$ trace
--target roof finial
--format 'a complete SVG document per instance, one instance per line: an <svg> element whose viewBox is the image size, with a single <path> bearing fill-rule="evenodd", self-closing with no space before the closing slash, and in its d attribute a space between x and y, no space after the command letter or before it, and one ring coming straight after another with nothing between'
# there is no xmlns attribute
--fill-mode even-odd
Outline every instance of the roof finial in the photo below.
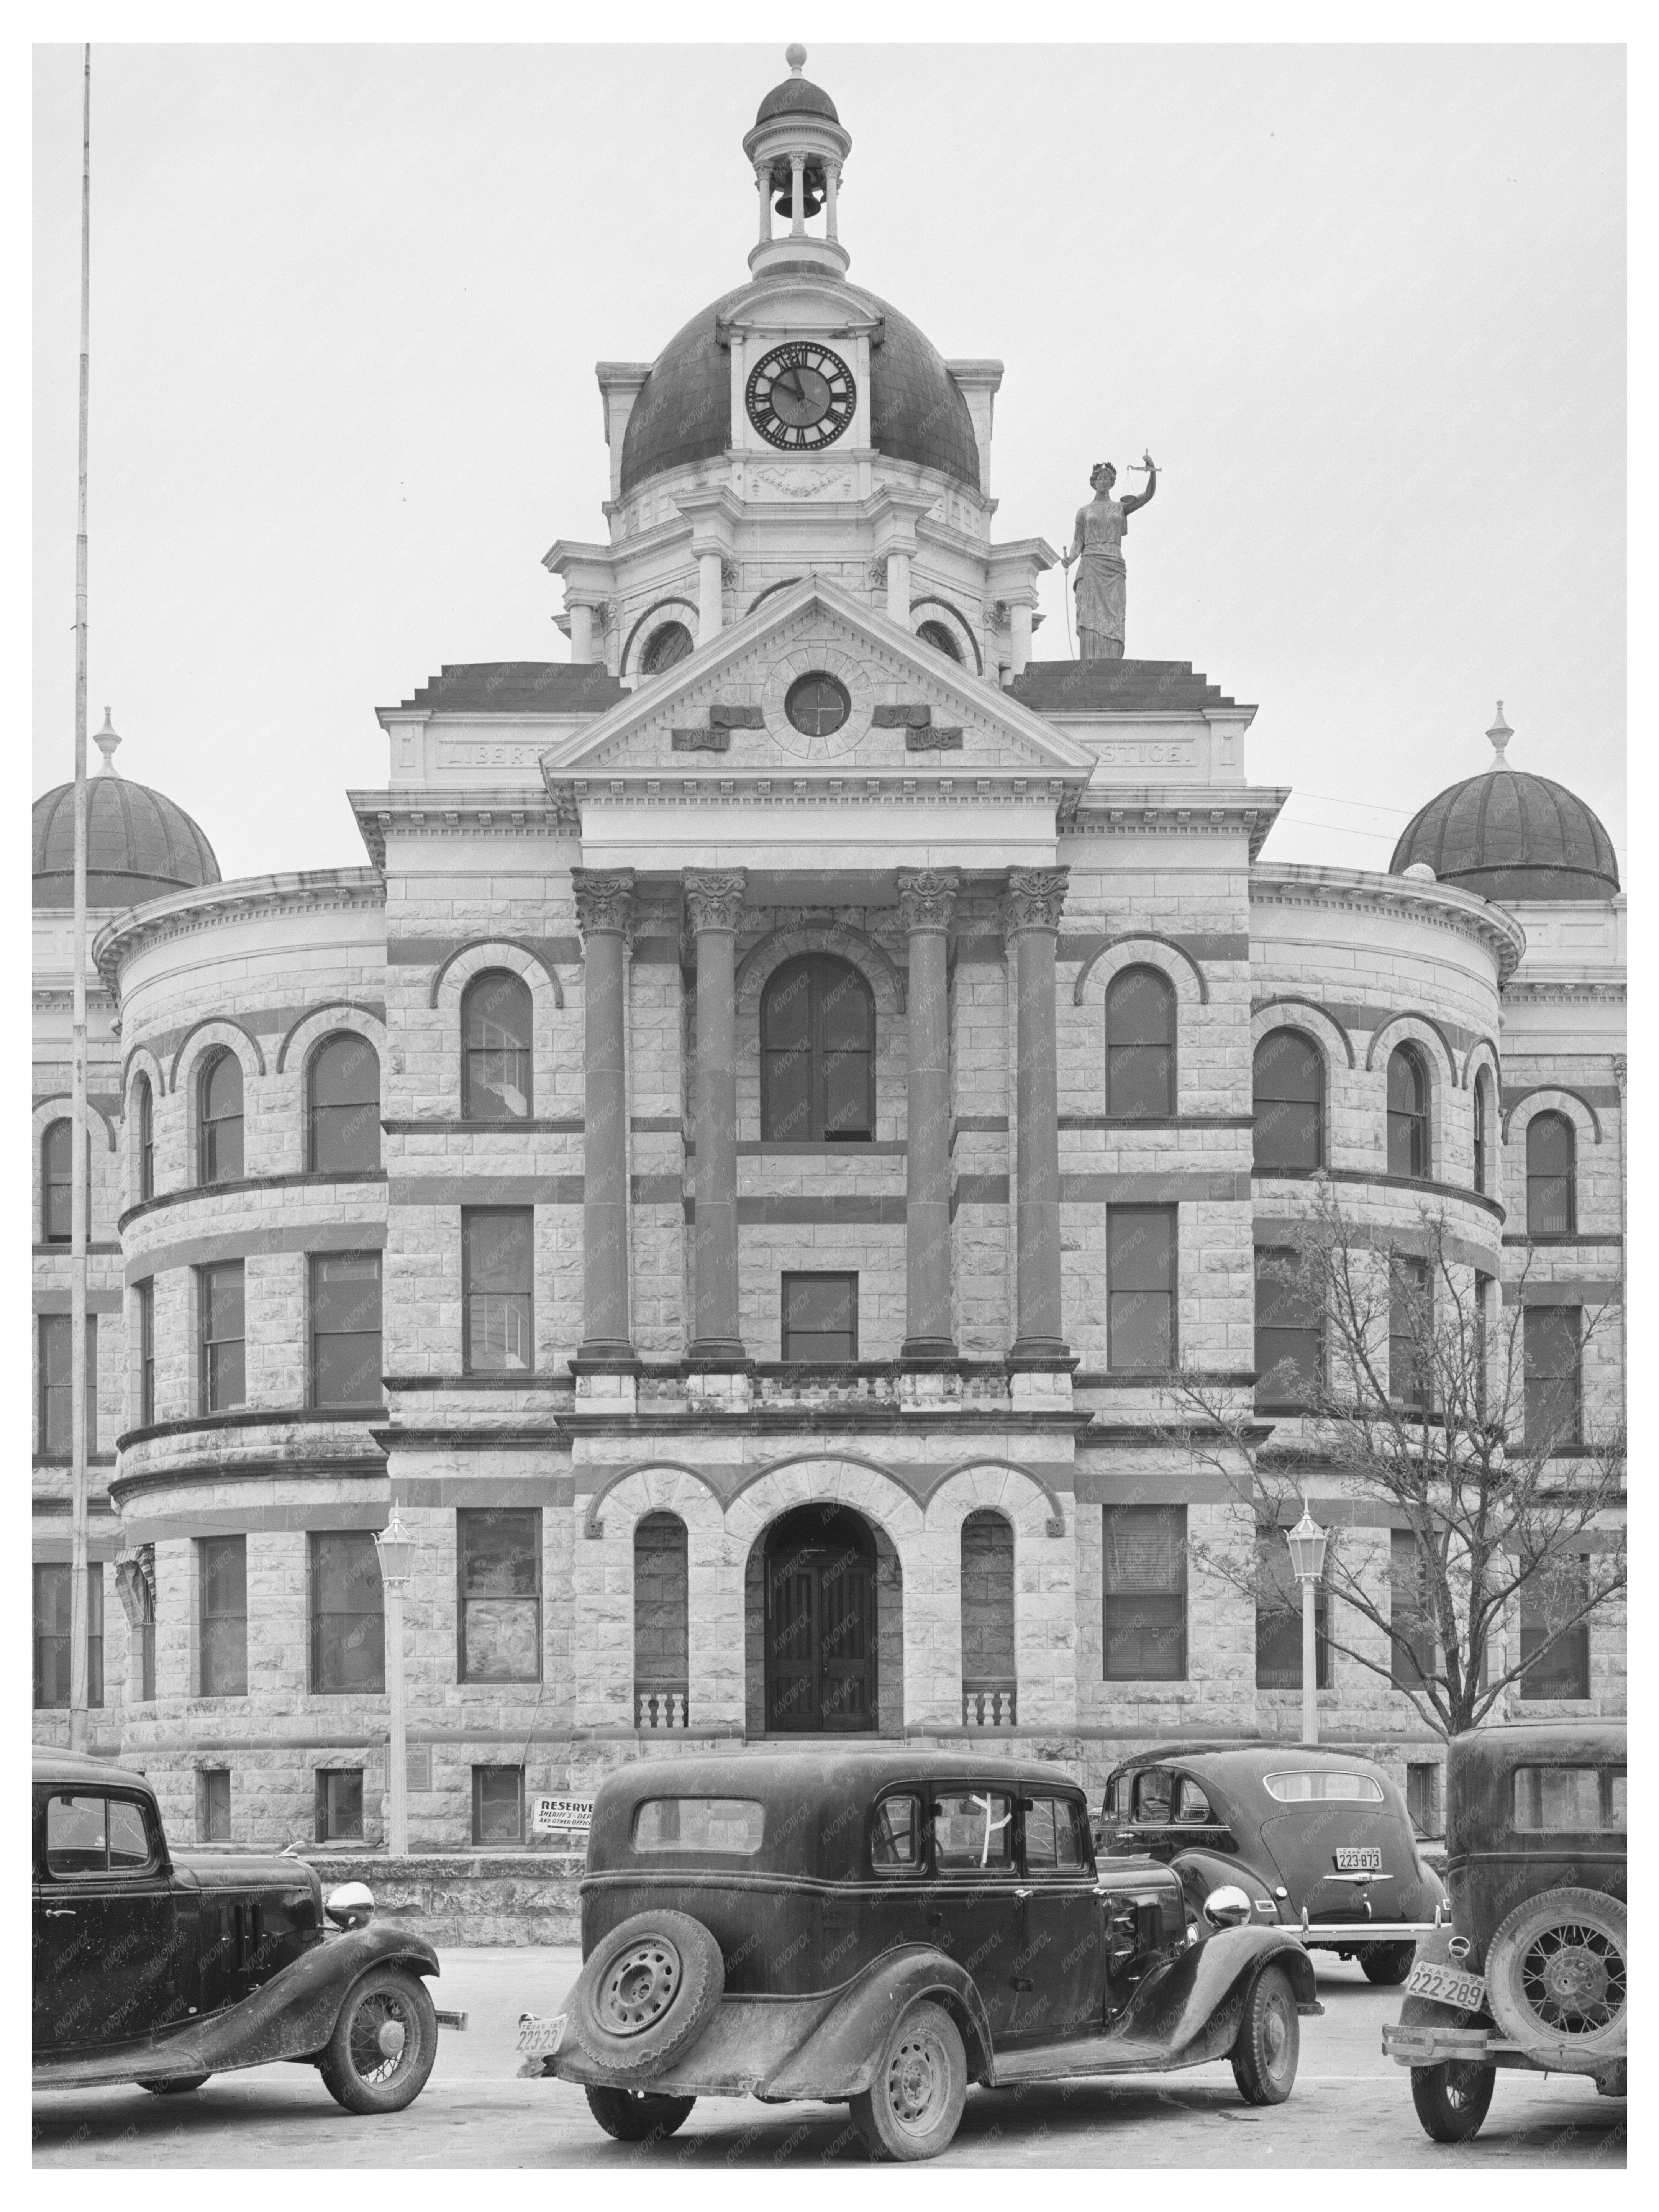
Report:
<svg viewBox="0 0 1659 2212"><path fill-rule="evenodd" d="M792 75L797 77L801 76L807 57L807 52L803 45L794 42L787 48L785 58L792 71Z"/></svg>
<svg viewBox="0 0 1659 2212"><path fill-rule="evenodd" d="M1493 768L1508 768L1504 749L1514 733L1504 720L1503 702L1500 698L1497 704L1496 720L1486 733L1496 754Z"/></svg>
<svg viewBox="0 0 1659 2212"><path fill-rule="evenodd" d="M103 754L103 771L118 775L118 772L114 766L114 752L122 741L121 736L113 730L110 709L106 705L105 723L102 729L94 734L94 740Z"/></svg>

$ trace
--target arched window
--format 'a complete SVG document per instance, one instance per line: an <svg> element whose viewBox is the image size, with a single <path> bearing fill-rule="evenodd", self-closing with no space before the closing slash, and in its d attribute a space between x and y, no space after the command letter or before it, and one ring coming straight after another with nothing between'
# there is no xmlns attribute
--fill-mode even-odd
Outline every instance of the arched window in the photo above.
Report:
<svg viewBox="0 0 1659 2212"><path fill-rule="evenodd" d="M649 676L659 674L689 657L695 647L689 628L678 621L670 621L660 625L651 635L641 654L640 664L641 673Z"/></svg>
<svg viewBox="0 0 1659 2212"><path fill-rule="evenodd" d="M490 971L476 977L467 988L461 1010L464 1042L463 1115L468 1118L528 1118L533 1111L532 1063L532 1008L529 988L520 976L507 971Z"/></svg>
<svg viewBox="0 0 1659 2212"><path fill-rule="evenodd" d="M1419 1053L1409 1044L1395 1049L1389 1061L1387 1084L1388 1171L1390 1175L1426 1180L1431 1171L1428 1077Z"/></svg>
<svg viewBox="0 0 1659 2212"><path fill-rule="evenodd" d="M919 639L951 660L960 664L963 657L955 637L944 623L936 620L929 620L920 624L916 634Z"/></svg>
<svg viewBox="0 0 1659 2212"><path fill-rule="evenodd" d="M380 1165L380 1092L379 1057L372 1043L357 1034L345 1033L331 1037L312 1058L308 1073L308 1166L313 1172L373 1170Z"/></svg>
<svg viewBox="0 0 1659 2212"><path fill-rule="evenodd" d="M1287 1029L1273 1031L1259 1042L1254 1058L1254 1152L1256 1169L1266 1171L1318 1169L1323 1161L1323 1057L1317 1047L1299 1032Z"/></svg>
<svg viewBox="0 0 1659 2212"><path fill-rule="evenodd" d="M66 1118L49 1123L41 1139L41 1231L43 1242L68 1243L71 1241L73 1195L72 1153L73 1123ZM90 1133L88 1130L88 1237L90 1233Z"/></svg>
<svg viewBox="0 0 1659 2212"><path fill-rule="evenodd" d="M204 1185L240 1180L244 1173L244 1087L241 1064L234 1053L223 1048L210 1057L198 1079L198 1181Z"/></svg>
<svg viewBox="0 0 1659 2212"><path fill-rule="evenodd" d="M1474 1088L1473 1110L1474 1187L1478 1194L1491 1194L1492 1182L1490 1149L1490 1079L1483 1070L1476 1078Z"/></svg>
<svg viewBox="0 0 1659 2212"><path fill-rule="evenodd" d="M785 963L769 980L761 1005L762 1138L772 1141L860 1141L873 1137L875 1026L873 999L864 978L849 963L831 955L813 953Z"/></svg>
<svg viewBox="0 0 1659 2212"><path fill-rule="evenodd" d="M960 1549L961 1633L964 1727L1012 1726L1015 1724L1017 1695L1014 1632L1014 1546L1012 1528L1002 1514L981 1509L970 1513L963 1522Z"/></svg>
<svg viewBox="0 0 1659 2212"><path fill-rule="evenodd" d="M1176 995L1172 984L1160 971L1149 966L1123 969L1111 982L1106 996L1106 1113L1111 1118L1171 1117L1175 1113Z"/></svg>
<svg viewBox="0 0 1659 2212"><path fill-rule="evenodd" d="M155 1195L154 1126L154 1103L152 1086L148 1077L141 1074L137 1080L134 1097L137 1129L137 1198L142 1202Z"/></svg>
<svg viewBox="0 0 1659 2212"><path fill-rule="evenodd" d="M1567 1237L1575 1232L1575 1131L1568 1118L1557 1111L1534 1115L1527 1127L1527 1213L1528 1235L1534 1237Z"/></svg>
<svg viewBox="0 0 1659 2212"><path fill-rule="evenodd" d="M659 1510L642 1516L635 1525L634 1545L635 1589L634 1660L635 1726L641 1728L684 1728L688 1725L688 1535L685 1523L673 1513Z"/></svg>

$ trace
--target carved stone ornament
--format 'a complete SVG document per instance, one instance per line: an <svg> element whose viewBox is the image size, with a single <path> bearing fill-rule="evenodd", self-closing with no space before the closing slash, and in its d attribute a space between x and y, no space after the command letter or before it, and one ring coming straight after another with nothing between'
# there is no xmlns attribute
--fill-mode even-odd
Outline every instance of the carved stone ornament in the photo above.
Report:
<svg viewBox="0 0 1659 2212"><path fill-rule="evenodd" d="M872 712L872 726L878 728L926 728L931 724L932 710L929 705L912 702L878 703Z"/></svg>
<svg viewBox="0 0 1659 2212"><path fill-rule="evenodd" d="M699 933L713 930L736 932L741 913L746 880L744 871L709 871L687 870L684 878L686 910L693 930Z"/></svg>
<svg viewBox="0 0 1659 2212"><path fill-rule="evenodd" d="M765 726L763 711L758 705L714 703L708 709L710 729L763 729Z"/></svg>
<svg viewBox="0 0 1659 2212"><path fill-rule="evenodd" d="M585 941L596 933L626 933L629 925L635 879L635 871L595 871L579 867L571 871L578 925Z"/></svg>
<svg viewBox="0 0 1659 2212"><path fill-rule="evenodd" d="M725 752L730 750L730 731L728 726L713 726L706 729L674 727L671 732L671 749L677 752Z"/></svg>
<svg viewBox="0 0 1659 2212"><path fill-rule="evenodd" d="M947 931L951 926L961 881L957 872L901 871L897 878L900 914L906 931Z"/></svg>
<svg viewBox="0 0 1659 2212"><path fill-rule="evenodd" d="M1058 930L1070 869L1061 867L1052 870L1015 868L1010 870L1006 909L1007 931L1010 935L1033 929Z"/></svg>
<svg viewBox="0 0 1659 2212"><path fill-rule="evenodd" d="M929 726L907 727L904 744L908 752L957 750L964 749L963 729L960 726Z"/></svg>

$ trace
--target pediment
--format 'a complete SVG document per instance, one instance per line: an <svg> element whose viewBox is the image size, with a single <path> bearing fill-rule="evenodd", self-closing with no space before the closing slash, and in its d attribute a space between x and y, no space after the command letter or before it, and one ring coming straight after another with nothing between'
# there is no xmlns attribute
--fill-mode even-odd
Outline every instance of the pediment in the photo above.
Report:
<svg viewBox="0 0 1659 2212"><path fill-rule="evenodd" d="M963 670L888 618L822 579L804 579L761 608L543 756L549 786L606 779L830 778L949 775L968 780L1058 779L1075 787L1088 781L1094 757L1002 692ZM799 677L822 669L847 689L852 710L839 731L808 737L793 726L785 711L785 698Z"/></svg>

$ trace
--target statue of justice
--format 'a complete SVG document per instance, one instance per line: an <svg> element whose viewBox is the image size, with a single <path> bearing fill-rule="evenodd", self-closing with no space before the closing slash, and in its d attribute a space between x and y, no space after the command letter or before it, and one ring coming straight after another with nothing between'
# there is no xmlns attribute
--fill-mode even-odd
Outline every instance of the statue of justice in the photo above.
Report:
<svg viewBox="0 0 1659 2212"><path fill-rule="evenodd" d="M1118 500L1112 495L1117 472L1110 462L1098 463L1090 474L1093 501L1078 511L1073 544L1063 557L1063 567L1068 570L1075 560L1079 565L1075 584L1079 656L1084 660L1123 659L1127 572L1121 548L1129 514L1154 497L1158 472L1147 452L1139 465L1149 478L1144 492Z"/></svg>

